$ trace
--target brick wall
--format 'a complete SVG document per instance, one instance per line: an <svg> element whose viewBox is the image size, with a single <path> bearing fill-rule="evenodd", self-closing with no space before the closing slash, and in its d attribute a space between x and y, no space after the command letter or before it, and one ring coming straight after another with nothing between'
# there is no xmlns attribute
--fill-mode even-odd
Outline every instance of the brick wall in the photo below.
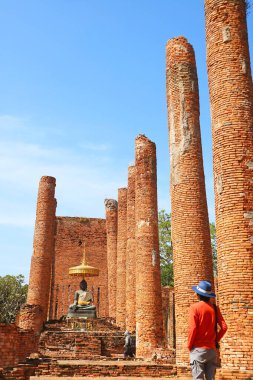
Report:
<svg viewBox="0 0 253 380"><path fill-rule="evenodd" d="M136 171L134 166L129 166L128 171L128 180L127 203L127 235L126 258L126 329L131 332L135 331L136 327L135 307L136 291L135 281L136 273L136 268L135 257L136 253L135 232L135 175Z"/></svg>
<svg viewBox="0 0 253 380"><path fill-rule="evenodd" d="M38 337L32 330L24 330L20 329L14 324L10 324L8 325L4 324L0 324L0 367L14 366L20 361L25 359L31 353L37 351Z"/></svg>
<svg viewBox="0 0 253 380"><path fill-rule="evenodd" d="M68 306L74 302L74 292L79 288L79 284L82 278L69 276L68 272L70 267L77 266L82 262L84 242L86 247L86 259L88 264L99 269L99 277L87 277L88 288L93 291L95 304L96 304L99 316L108 316L108 292L107 269L106 238L106 224L104 219L69 217L57 217L57 225L55 247L55 254L53 262L53 266L52 285L50 303L50 315L51 319L58 318L66 314L68 310Z"/></svg>
<svg viewBox="0 0 253 380"><path fill-rule="evenodd" d="M135 205L136 229L135 233L136 245L136 357L150 357L156 348L162 344L163 336L163 327L162 304L161 289L160 266L158 230L157 191L156 152L156 145L143 135L138 135L135 141L135 163L136 171L135 194Z"/></svg>
<svg viewBox="0 0 253 380"><path fill-rule="evenodd" d="M222 379L241 378L236 376L235 371L239 373L247 370L253 372L253 336L252 332L253 320L253 249L252 245L253 227L253 160L253 109L252 84L245 7L245 0L205 0L207 60L208 75L212 120L213 155L215 196L216 227L218 259L218 275L219 303L228 326L228 330L221 347L221 356L224 373Z"/></svg>
<svg viewBox="0 0 253 380"><path fill-rule="evenodd" d="M105 203L106 213L106 221L107 243L107 252L108 274L108 300L109 316L116 319L116 296L117 274L117 235L118 225L117 227L118 221L118 204L116 200L110 199L106 199L104 203Z"/></svg>
<svg viewBox="0 0 253 380"><path fill-rule="evenodd" d="M179 37L168 41L167 46L166 75L169 134L171 171L170 182L171 202L172 218L171 216L172 230L173 257L175 299L176 337L176 359L177 365L188 365L189 355L187 347L188 323L188 310L190 305L197 300L195 293L191 289L191 285L197 285L200 280L207 280L213 283L213 274L210 235L205 186L201 142L199 118L199 104L198 83L194 51L192 47L184 37Z"/></svg>

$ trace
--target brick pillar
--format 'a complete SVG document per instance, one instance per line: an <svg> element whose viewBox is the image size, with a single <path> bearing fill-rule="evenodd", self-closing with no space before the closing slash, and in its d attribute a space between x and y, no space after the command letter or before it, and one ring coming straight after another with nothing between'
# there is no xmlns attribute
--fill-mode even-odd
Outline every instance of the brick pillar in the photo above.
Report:
<svg viewBox="0 0 253 380"><path fill-rule="evenodd" d="M135 189L136 243L136 353L137 357L149 358L157 347L161 346L163 339L163 326L162 303L159 248L158 231L157 192L156 155L156 145L143 135L138 135L135 141L135 154L136 180Z"/></svg>
<svg viewBox="0 0 253 380"><path fill-rule="evenodd" d="M127 204L127 237L126 260L126 328L131 332L136 330L135 303L136 288L135 287L135 278L136 274L135 257L136 246L135 241L135 166L129 166L128 171L128 181Z"/></svg>
<svg viewBox="0 0 253 380"><path fill-rule="evenodd" d="M47 318L50 288L51 272L52 261L54 250L55 217L56 205L56 201L54 197L56 182L55 178L47 176L43 176L40 181L37 202L36 218L35 227L33 249L33 253L31 261L30 275L27 299L27 304L41 306L43 311L43 316L44 322Z"/></svg>
<svg viewBox="0 0 253 380"><path fill-rule="evenodd" d="M108 274L108 290L109 312L109 317L116 318L116 296L117 274L117 238L118 208L118 204L116 200L110 199L105 199L106 217L107 246L107 252Z"/></svg>
<svg viewBox="0 0 253 380"><path fill-rule="evenodd" d="M211 245L204 176L201 142L199 118L199 104L198 83L194 51L192 47L183 36L168 41L167 48L166 75L170 149L170 156L171 174L170 178L172 221L172 231L174 278L175 301L176 335L176 362L178 366L189 365L189 353L187 349L188 321L188 311L190 304L196 301L196 295L191 289L192 285L196 284L201 280L207 280L213 282L213 275Z"/></svg>
<svg viewBox="0 0 253 380"><path fill-rule="evenodd" d="M117 276L116 311L116 324L123 329L125 328L126 310L126 255L127 233L127 188L119 188L118 191L118 226L117 249Z"/></svg>
<svg viewBox="0 0 253 380"><path fill-rule="evenodd" d="M253 95L245 7L246 2L242 0L205 0L207 62L212 121L213 155L215 195L216 226L218 258L218 284L220 305L228 325L228 331L224 338L221 351L224 379L235 378L236 374L228 371L238 371L248 370L252 377L253 367L253 267L253 122ZM250 377L242 374L240 378Z"/></svg>

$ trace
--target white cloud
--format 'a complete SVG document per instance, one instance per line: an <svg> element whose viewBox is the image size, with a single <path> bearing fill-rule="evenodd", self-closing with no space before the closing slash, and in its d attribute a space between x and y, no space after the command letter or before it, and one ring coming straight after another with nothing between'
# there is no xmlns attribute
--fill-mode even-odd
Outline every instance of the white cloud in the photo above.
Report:
<svg viewBox="0 0 253 380"><path fill-rule="evenodd" d="M63 147L60 148L43 144L25 141L25 138L15 141L4 134L0 146L0 191L1 195L0 208L0 225L33 226L35 217L34 213L38 186L40 177L44 175L55 176L57 181L56 194L58 201L57 214L66 215L94 217L104 217L104 207L103 200L107 195L116 197L119 184L123 182L124 172L113 167L114 163L110 154L110 148L105 144L90 142L83 144L83 149L86 149L85 153L79 149ZM29 127L19 122L17 117L0 117L0 122L12 125L16 125L29 131Z"/></svg>
<svg viewBox="0 0 253 380"><path fill-rule="evenodd" d="M10 115L0 115L0 129L3 130L17 129L24 128L25 126L25 124L28 120L28 118L23 118Z"/></svg>

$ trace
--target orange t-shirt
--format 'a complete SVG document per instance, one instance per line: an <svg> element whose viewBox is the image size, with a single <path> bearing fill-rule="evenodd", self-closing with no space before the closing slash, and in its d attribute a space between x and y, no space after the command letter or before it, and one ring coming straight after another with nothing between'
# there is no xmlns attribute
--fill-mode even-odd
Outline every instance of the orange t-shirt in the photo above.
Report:
<svg viewBox="0 0 253 380"><path fill-rule="evenodd" d="M189 323L188 344L188 348L190 351L193 347L198 348L202 348L215 349L215 340L216 336L215 331L215 313L213 305L209 302L199 301L190 307ZM218 343L227 330L227 326L222 316L219 308L217 307L218 324L220 328L217 335Z"/></svg>

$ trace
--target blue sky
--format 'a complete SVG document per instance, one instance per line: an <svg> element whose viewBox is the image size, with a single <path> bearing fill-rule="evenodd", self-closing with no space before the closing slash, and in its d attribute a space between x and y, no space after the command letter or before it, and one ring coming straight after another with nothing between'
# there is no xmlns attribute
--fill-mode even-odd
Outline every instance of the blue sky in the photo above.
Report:
<svg viewBox="0 0 253 380"><path fill-rule="evenodd" d="M117 188L127 185L127 166L134 162L134 138L142 132L157 144L159 207L170 211L169 184L169 162L165 78L165 45L167 40L183 34L195 48L200 89L202 139L210 220L214 220L214 207L209 106L205 55L204 0L21 0L2 0L0 4L0 29L1 41L0 74L1 78L0 109L0 249L1 258L0 275L23 273L28 278L32 248L37 192L39 180L42 175L50 175L56 177L57 216L104 217L104 197L117 198ZM250 49L253 50L253 30L249 28ZM252 25L253 16L251 12L248 18L248 25Z"/></svg>

